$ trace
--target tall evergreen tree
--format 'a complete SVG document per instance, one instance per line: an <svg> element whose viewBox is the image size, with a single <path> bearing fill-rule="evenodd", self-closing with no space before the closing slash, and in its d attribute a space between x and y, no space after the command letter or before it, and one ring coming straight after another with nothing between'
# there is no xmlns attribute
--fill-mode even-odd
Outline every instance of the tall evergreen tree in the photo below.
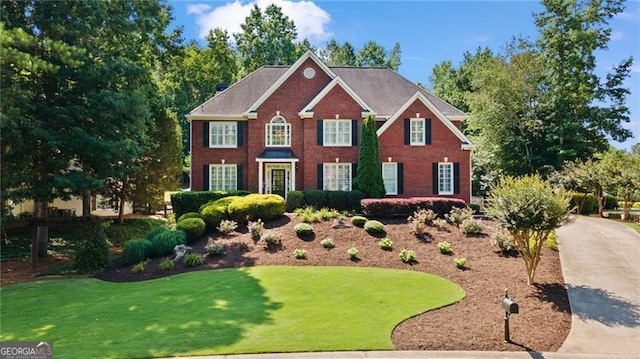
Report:
<svg viewBox="0 0 640 359"><path fill-rule="evenodd" d="M359 149L357 173L353 181L353 188L364 192L367 197L372 198L383 198L386 192L382 175L382 167L380 159L378 137L376 132L375 119L373 116L368 116L364 121L362 125L361 136L361 141Z"/></svg>

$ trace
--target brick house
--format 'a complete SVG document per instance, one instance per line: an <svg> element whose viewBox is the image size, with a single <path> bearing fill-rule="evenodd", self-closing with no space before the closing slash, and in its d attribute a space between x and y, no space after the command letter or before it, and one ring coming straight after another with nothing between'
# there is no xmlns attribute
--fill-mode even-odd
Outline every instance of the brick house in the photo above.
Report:
<svg viewBox="0 0 640 359"><path fill-rule="evenodd" d="M291 66L264 66L213 97L190 112L187 117L191 124L191 190L216 190L243 189L258 193L276 193L286 197L287 191L309 189L350 190L352 180L355 175L360 132L363 119L371 115L376 117L384 182L388 197L443 196L459 198L469 202L471 195L471 151L474 146L461 131L461 122L467 117L464 113L415 85L388 68L329 67L309 50Z"/></svg>

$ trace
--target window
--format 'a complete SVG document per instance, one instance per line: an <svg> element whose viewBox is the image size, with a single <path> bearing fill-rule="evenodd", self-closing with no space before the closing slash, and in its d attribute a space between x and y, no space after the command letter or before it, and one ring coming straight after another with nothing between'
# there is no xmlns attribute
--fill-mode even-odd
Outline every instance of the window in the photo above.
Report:
<svg viewBox="0 0 640 359"><path fill-rule="evenodd" d="M237 147L237 132L238 124L235 122L210 122L210 147Z"/></svg>
<svg viewBox="0 0 640 359"><path fill-rule="evenodd" d="M342 191L351 191L351 173L352 165L349 163L325 163L323 171L323 190Z"/></svg>
<svg viewBox="0 0 640 359"><path fill-rule="evenodd" d="M210 190L214 191L223 190L237 190L237 165L224 164L226 165L210 165Z"/></svg>
<svg viewBox="0 0 640 359"><path fill-rule="evenodd" d="M442 194L446 195L450 194L454 194L454 182L453 163L438 163L438 194Z"/></svg>
<svg viewBox="0 0 640 359"><path fill-rule="evenodd" d="M352 146L352 135L351 131L352 127L351 120L323 120L324 126L323 132L324 134L323 144L326 146Z"/></svg>
<svg viewBox="0 0 640 359"><path fill-rule="evenodd" d="M275 116L266 126L266 146L274 146L291 147L291 139L290 126L283 117Z"/></svg>
<svg viewBox="0 0 640 359"><path fill-rule="evenodd" d="M417 118L410 120L410 145L414 146L419 145L425 145L425 120Z"/></svg>
<svg viewBox="0 0 640 359"><path fill-rule="evenodd" d="M382 164L382 175L387 196L388 195L398 195L398 178L397 163L391 163L387 162Z"/></svg>

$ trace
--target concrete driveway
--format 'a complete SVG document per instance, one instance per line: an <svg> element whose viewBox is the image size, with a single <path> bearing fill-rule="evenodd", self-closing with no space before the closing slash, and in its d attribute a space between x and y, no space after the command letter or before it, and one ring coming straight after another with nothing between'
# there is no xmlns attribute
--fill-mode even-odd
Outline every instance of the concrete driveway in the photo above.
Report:
<svg viewBox="0 0 640 359"><path fill-rule="evenodd" d="M640 235L628 226L605 219L578 216L575 222L556 230L564 278L568 288L568 294L572 312L572 327L568 338L557 353L622 354L640 357Z"/></svg>

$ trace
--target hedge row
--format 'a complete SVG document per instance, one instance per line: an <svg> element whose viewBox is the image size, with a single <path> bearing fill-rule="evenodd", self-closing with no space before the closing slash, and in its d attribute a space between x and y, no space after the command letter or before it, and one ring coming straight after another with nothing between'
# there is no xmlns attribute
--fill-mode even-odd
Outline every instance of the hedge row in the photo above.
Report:
<svg viewBox="0 0 640 359"><path fill-rule="evenodd" d="M237 191L188 191L175 193L171 194L171 203L176 217L178 218L183 214L190 212L198 212L201 206L207 203L229 196L244 196L250 194L251 192L243 190L239 190Z"/></svg>
<svg viewBox="0 0 640 359"><path fill-rule="evenodd" d="M318 209L325 207L335 209L339 211L346 210L352 210L359 211L361 207L361 201L365 196L364 192L358 190L348 191L335 191L313 190L307 190L303 191L292 191L288 193L287 204L287 211L292 212L296 209L308 206L312 206Z"/></svg>
<svg viewBox="0 0 640 359"><path fill-rule="evenodd" d="M460 208L466 207L466 203L462 199L457 199L434 197L413 197L411 198L396 198L374 199L363 199L361 202L363 213L367 216L376 218L403 217L409 216L419 209L432 209L438 216L443 217L455 207Z"/></svg>

